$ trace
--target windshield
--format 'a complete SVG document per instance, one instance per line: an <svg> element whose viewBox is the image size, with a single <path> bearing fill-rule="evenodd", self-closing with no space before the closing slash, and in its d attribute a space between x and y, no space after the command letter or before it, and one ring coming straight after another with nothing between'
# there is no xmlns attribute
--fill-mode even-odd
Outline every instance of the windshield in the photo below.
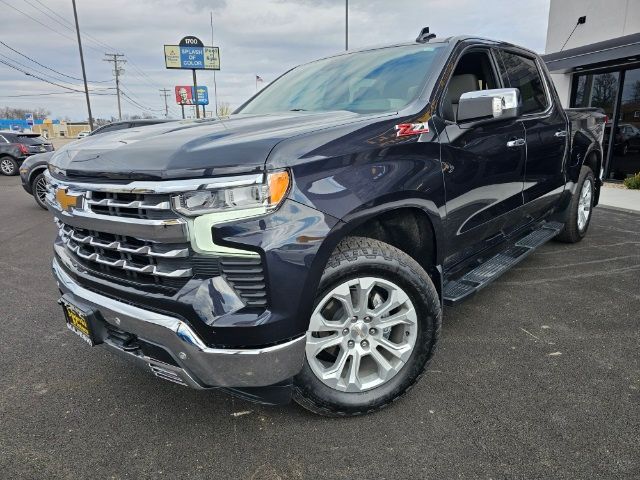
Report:
<svg viewBox="0 0 640 480"><path fill-rule="evenodd" d="M261 93L242 108L238 113L261 114L288 111L320 111L345 110L360 113L370 113L400 110L416 98L442 45L441 44L393 47L359 52L321 60L300 66L287 73L266 88Z"/></svg>

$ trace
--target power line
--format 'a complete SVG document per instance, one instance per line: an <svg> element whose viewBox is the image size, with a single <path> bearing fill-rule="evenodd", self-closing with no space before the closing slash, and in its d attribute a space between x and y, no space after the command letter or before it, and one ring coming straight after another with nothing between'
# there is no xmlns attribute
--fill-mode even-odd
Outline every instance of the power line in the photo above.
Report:
<svg viewBox="0 0 640 480"><path fill-rule="evenodd" d="M62 92L51 92L39 93L27 94L5 95L0 95L0 98L8 98L29 97L49 96L58 95L65 95L69 94L71 95L84 94L83 91L76 92L72 91L66 91ZM96 95L105 96L103 95L114 96L116 93L97 92L92 92L92 95Z"/></svg>
<svg viewBox="0 0 640 480"><path fill-rule="evenodd" d="M12 47L3 41L0 41L0 44L12 51L25 58L41 67L53 72L61 76L72 79L78 81L82 81L82 78L75 77L64 73L47 66L43 64L29 56ZM88 81L91 83L106 83L112 80L103 80L101 81ZM16 61L12 59L16 63L20 63Z"/></svg>
<svg viewBox="0 0 640 480"><path fill-rule="evenodd" d="M65 29L73 31L75 26L72 23L52 9L40 0L25 0L25 3L48 20L53 22ZM5 5L34 22L59 35L65 38L75 42L76 40L64 32L40 20L29 13L10 4L5 0L0 0L1 3ZM130 65L133 69L131 73L146 83L154 87L154 88L162 86L146 73L134 62L128 58ZM78 81L82 79L65 74L43 64L3 43L8 48L23 56L29 60L42 67L57 74ZM83 31L82 34L86 40L102 48L117 50L110 45ZM17 69L28 75L29 75L51 84L73 91L75 90L68 87L61 86L55 82L50 82L36 75ZM149 111L165 111L168 109L147 109L131 98L131 92L128 100L135 102L139 108L143 108ZM75 24L76 36L80 45L80 28ZM102 51L90 45L86 45L86 47L102 54ZM93 81L90 83L105 83L109 81ZM174 113L174 107L170 107L173 115ZM38 72L42 75L46 75L52 77L42 72ZM7 65L14 69L15 66ZM84 63L84 59L81 59L81 63ZM12 58L11 61L16 62Z"/></svg>
<svg viewBox="0 0 640 480"><path fill-rule="evenodd" d="M28 76L32 77L47 83L70 91L84 93L84 91L73 88L51 81L50 81L35 74L27 71L23 69L9 63L1 59L0 58L0 63L1 63ZM109 88L104 88L107 89Z"/></svg>
<svg viewBox="0 0 640 480"><path fill-rule="evenodd" d="M32 16L10 4L4 0L0 0L0 2L12 9L29 18L33 21L58 34L70 40L74 41L74 39L66 34L62 33L46 24L38 20Z"/></svg>
<svg viewBox="0 0 640 480"><path fill-rule="evenodd" d="M58 18L58 19L52 17L51 14L34 5L28 0L23 0L33 8L40 13L45 15L48 18L59 24L63 27L69 30L74 31L75 28L73 24L53 10L38 0L34 0L39 4ZM112 49L113 48L89 34L83 31L83 35L89 40L101 48Z"/></svg>

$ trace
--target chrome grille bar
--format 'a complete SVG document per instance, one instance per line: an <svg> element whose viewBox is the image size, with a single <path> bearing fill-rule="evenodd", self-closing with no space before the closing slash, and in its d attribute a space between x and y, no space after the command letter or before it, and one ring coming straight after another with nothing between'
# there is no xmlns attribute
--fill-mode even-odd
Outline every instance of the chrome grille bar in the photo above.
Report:
<svg viewBox="0 0 640 480"><path fill-rule="evenodd" d="M118 208L143 209L148 210L170 210L171 206L169 201L163 201L156 203L152 203L150 202L137 200L129 202L125 202L107 198L98 200L88 198L86 201L87 204L93 206L100 206Z"/></svg>
<svg viewBox="0 0 640 480"><path fill-rule="evenodd" d="M90 235L80 235L72 229L67 229L63 226L60 230L61 237L67 237L80 244L84 244L109 250L140 255L143 255L160 258L181 258L188 257L189 253L188 248L182 248L174 249L164 252L157 251L148 245L137 247L127 247L121 241L105 242L99 241Z"/></svg>
<svg viewBox="0 0 640 480"><path fill-rule="evenodd" d="M112 267L121 268L125 270L148 274L157 276L175 278L188 277L192 276L192 269L188 268L172 270L162 270L156 265L145 265L139 267L127 260L121 259L115 260L111 260L98 253L92 253L88 254L83 252L78 244L73 245L68 237L62 240L71 252L83 259Z"/></svg>

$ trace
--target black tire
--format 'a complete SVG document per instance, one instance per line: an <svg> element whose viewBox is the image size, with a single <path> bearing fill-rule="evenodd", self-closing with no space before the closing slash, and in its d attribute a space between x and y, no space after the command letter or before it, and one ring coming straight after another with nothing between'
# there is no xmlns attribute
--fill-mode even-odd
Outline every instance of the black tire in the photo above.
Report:
<svg viewBox="0 0 640 480"><path fill-rule="evenodd" d="M19 166L17 162L12 158L8 156L0 157L0 173L7 176L13 176L19 174Z"/></svg>
<svg viewBox="0 0 640 480"><path fill-rule="evenodd" d="M39 196L38 191L39 190L38 185L40 182L44 181L44 172L40 173L34 177L31 183L31 187L32 195L34 199L36 204L43 209L47 211L47 207L43 199Z"/></svg>
<svg viewBox="0 0 640 480"><path fill-rule="evenodd" d="M555 239L565 243L576 243L580 241L585 237L588 230L592 215L593 205L593 194L595 187L595 178L591 169L586 166L582 166L576 188L565 214L564 224L564 228L560 234ZM592 192L589 213L586 223L583 228L579 228L578 221L578 211L580 196L585 182L590 182Z"/></svg>
<svg viewBox="0 0 640 480"><path fill-rule="evenodd" d="M382 409L406 394L424 372L429 361L433 356L441 328L442 311L437 291L431 279L422 267L412 258L398 249L381 241L360 237L348 237L339 244L329 260L323 274L314 306L335 286L347 280L368 275L374 275L395 283L408 295L416 310L418 320L416 342L408 360L395 375L384 383L374 388L360 392L348 393L334 389L324 384L313 372L305 355L304 369L294 378L294 398L297 403L315 413L327 416L354 416L372 412Z"/></svg>

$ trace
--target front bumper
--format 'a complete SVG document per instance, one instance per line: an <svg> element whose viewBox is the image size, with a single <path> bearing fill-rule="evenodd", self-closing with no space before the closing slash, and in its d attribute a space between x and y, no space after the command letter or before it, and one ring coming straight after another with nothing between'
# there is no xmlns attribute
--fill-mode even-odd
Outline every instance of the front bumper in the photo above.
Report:
<svg viewBox="0 0 640 480"><path fill-rule="evenodd" d="M52 269L59 288L65 297L79 307L95 311L99 320L109 325L115 330L130 334L146 343L162 348L171 358L171 363L145 354L141 348L130 348L106 333L99 340L116 352L150 369L158 377L198 389L219 387L240 388L269 386L285 381L298 373L303 365L305 346L305 335L300 336L285 343L262 348L248 349L228 349L208 347L189 325L180 319L137 307L94 292L77 284L54 259Z"/></svg>

